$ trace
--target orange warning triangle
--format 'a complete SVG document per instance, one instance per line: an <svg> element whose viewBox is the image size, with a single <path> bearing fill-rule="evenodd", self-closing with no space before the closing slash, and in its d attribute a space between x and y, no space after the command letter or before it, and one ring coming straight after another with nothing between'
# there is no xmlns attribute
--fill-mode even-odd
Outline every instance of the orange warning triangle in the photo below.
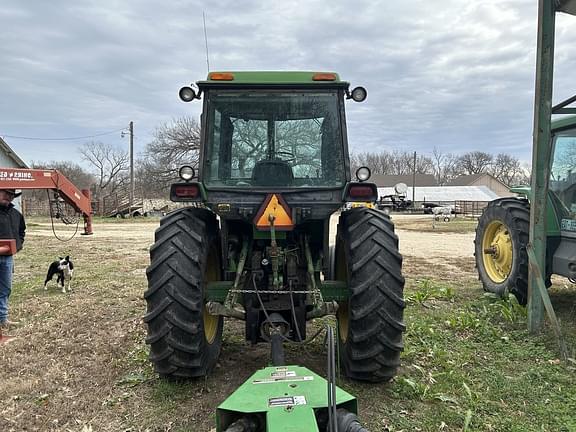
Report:
<svg viewBox="0 0 576 432"><path fill-rule="evenodd" d="M274 194L269 194L255 218L255 223L258 230L270 230L270 216L274 216L274 226L276 230L292 230L294 225L290 214L290 210L286 203L281 196Z"/></svg>

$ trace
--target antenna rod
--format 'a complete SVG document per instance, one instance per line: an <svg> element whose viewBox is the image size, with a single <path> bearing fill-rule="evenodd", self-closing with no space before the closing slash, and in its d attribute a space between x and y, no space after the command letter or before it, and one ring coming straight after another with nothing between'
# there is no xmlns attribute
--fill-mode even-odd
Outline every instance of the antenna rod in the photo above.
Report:
<svg viewBox="0 0 576 432"><path fill-rule="evenodd" d="M210 72L209 59L208 42L207 37L206 24L205 13L203 10L203 22L204 30L205 42L206 54L206 58L208 73Z"/></svg>

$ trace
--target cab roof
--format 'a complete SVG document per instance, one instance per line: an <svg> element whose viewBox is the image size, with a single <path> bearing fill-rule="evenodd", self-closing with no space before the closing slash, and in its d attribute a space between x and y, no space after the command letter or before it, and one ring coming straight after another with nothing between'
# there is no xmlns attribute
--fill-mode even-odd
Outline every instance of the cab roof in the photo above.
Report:
<svg viewBox="0 0 576 432"><path fill-rule="evenodd" d="M215 86L257 85L266 86L299 86L306 85L327 87L348 87L350 83L342 81L337 73L331 72L295 71L234 71L216 72L209 72L207 79L196 83L199 87L216 85Z"/></svg>
<svg viewBox="0 0 576 432"><path fill-rule="evenodd" d="M551 127L552 131L558 131L571 128L576 127L576 115L570 115L572 116L568 116L561 118L552 120Z"/></svg>

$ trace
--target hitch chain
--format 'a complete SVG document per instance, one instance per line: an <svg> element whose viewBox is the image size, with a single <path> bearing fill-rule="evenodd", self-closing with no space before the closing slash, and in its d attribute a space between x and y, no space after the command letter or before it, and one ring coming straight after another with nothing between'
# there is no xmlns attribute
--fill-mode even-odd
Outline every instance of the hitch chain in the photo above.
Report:
<svg viewBox="0 0 576 432"><path fill-rule="evenodd" d="M313 293L313 291L296 291L274 290L242 290L232 289L228 292L234 293L238 293L257 294L255 293L264 294L306 294Z"/></svg>

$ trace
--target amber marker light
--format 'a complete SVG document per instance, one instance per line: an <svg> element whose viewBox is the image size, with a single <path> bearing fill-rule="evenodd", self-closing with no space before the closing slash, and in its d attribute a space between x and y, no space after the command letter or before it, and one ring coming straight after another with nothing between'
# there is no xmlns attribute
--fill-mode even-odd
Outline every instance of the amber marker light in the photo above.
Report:
<svg viewBox="0 0 576 432"><path fill-rule="evenodd" d="M312 77L313 81L335 81L336 79L336 74L332 73L314 73Z"/></svg>
<svg viewBox="0 0 576 432"><path fill-rule="evenodd" d="M234 76L232 73L222 72L214 72L209 74L209 78L210 80L221 81L230 81L234 80Z"/></svg>

